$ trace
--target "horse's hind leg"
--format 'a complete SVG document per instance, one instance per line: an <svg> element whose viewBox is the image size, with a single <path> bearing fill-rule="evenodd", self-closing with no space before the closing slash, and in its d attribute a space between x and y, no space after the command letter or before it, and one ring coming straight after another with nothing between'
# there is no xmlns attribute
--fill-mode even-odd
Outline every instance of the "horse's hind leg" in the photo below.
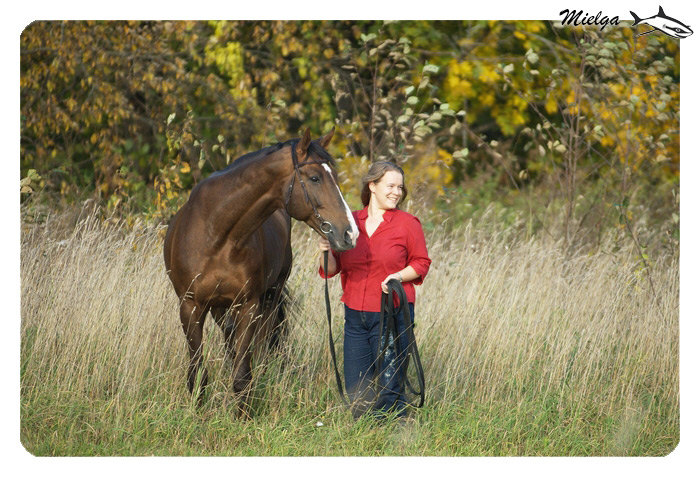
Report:
<svg viewBox="0 0 700 477"><path fill-rule="evenodd" d="M207 370L203 366L202 339L204 323L207 311L204 307L200 307L191 301L187 300L183 300L180 309L180 316L182 325L187 341L190 357L190 362L188 368L188 376L187 380L190 393L197 394L199 404L203 403L204 390L208 382L208 375ZM197 376L201 369L198 389L196 388L197 380Z"/></svg>

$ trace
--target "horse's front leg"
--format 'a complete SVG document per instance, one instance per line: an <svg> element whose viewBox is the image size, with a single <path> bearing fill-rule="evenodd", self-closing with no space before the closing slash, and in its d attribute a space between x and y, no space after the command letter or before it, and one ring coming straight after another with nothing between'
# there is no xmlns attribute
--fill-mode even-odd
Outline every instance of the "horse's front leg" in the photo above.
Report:
<svg viewBox="0 0 700 477"><path fill-rule="evenodd" d="M226 351L231 363L234 363L235 353L235 311L222 307L211 308L212 316L223 332L226 350Z"/></svg>
<svg viewBox="0 0 700 477"><path fill-rule="evenodd" d="M182 325L187 341L190 357L190 362L188 368L187 382L189 391L197 396L199 405L203 403L204 390L208 381L208 375L207 370L203 366L202 339L204 323L207 311L204 307L199 306L192 301L186 299L181 303L180 310L180 316ZM201 368L199 383L197 387L197 375Z"/></svg>
<svg viewBox="0 0 700 477"><path fill-rule="evenodd" d="M250 417L250 400L252 376L251 362L252 350L252 344L258 324L258 313L260 306L258 299L247 301L239 311L236 319L235 334L235 353L233 357L233 389L239 401L239 410L244 417Z"/></svg>

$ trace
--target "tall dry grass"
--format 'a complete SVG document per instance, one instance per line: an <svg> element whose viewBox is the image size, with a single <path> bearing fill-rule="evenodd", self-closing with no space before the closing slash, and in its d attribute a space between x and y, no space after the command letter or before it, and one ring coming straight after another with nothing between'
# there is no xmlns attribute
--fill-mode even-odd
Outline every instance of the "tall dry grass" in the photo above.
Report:
<svg viewBox="0 0 700 477"><path fill-rule="evenodd" d="M651 294L646 274L631 243L610 254L604 245L598 251L575 250L545 236L516 241L511 230L491 227L467 225L454 232L435 231L427 236L433 265L424 284L418 288L416 333L427 380L427 405L419 416L432 430L429 435L417 432L412 439L426 441L412 444L424 454L441 454L440 444L454 453L562 453L596 452L619 455L670 452L679 438L678 316L679 273L678 254L658 252L651 271L657 297ZM229 365L225 360L221 334L210 318L205 328L205 357L211 380L206 409L197 411L185 389L187 350L178 317L176 297L165 274L162 256L163 227L101 220L97 213L85 212L69 227L64 216L51 217L39 224L23 223L21 246L21 396L23 445L38 453L52 453L51 433L61 426L80 443L58 453L110 453L125 434L112 430L140 428L134 421L143 418L149 439L183 440L157 417L186 408L216 421L233 406ZM293 414L306 423L345 414L335 393L328 352L322 282L317 273L318 255L314 233L297 223L293 232L295 263L289 282L289 335L281 354L256 363L256 418L273 428ZM494 441L510 443L504 449L491 442L469 450L465 438L432 444L443 415L468 420L478 428L483 415ZM544 440L570 426L597 426L610 426L596 438L606 441L597 446L534 447L521 441ZM334 299L334 336L342 348L342 305ZM331 281L331 294L338 299L341 293L338 280ZM119 452L149 453L135 445ZM341 452L363 453L362 445ZM509 435L509 429L522 429L523 435ZM172 454L192 452L173 446ZM508 416L501 421L493 417L499 413ZM315 454L302 448L297 453ZM79 414L80 425L71 419Z"/></svg>

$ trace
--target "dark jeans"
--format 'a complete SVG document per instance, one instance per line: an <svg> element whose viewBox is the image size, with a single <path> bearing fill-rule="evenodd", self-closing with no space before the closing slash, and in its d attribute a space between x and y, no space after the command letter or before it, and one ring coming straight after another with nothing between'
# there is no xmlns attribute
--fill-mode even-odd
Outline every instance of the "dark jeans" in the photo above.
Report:
<svg viewBox="0 0 700 477"><path fill-rule="evenodd" d="M353 416L358 417L366 412L371 411L379 416L387 412L396 411L401 415L405 414L406 402L404 393L401 366L408 343L408 338L404 332L406 325L402 312L398 315L398 330L400 350L398 357L394 351L393 341L397 337L389 336L389 349L383 360L378 379L377 392L371 386L378 363L378 359L380 332L379 328L381 313L358 311L345 306L344 353L344 366L345 386L353 407ZM410 319L410 327L414 321L414 305L409 303Z"/></svg>

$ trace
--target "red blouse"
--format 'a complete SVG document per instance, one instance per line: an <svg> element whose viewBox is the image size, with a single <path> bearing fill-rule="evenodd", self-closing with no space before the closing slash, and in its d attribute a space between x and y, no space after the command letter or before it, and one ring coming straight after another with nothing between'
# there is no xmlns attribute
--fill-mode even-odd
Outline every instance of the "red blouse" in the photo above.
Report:
<svg viewBox="0 0 700 477"><path fill-rule="evenodd" d="M402 284L409 303L415 303L415 285L421 284L428 272L431 261L428 255L424 234L419 219L412 215L398 209L385 210L382 221L370 238L366 231L367 208L353 212L360 234L353 249L340 253L333 251L337 266L336 272L330 276L340 273L343 292L341 300L350 308L361 311L381 312L381 298L382 294L381 283L388 275L399 271L410 265L419 274L419 278ZM319 274L325 279L323 267L319 266Z"/></svg>

